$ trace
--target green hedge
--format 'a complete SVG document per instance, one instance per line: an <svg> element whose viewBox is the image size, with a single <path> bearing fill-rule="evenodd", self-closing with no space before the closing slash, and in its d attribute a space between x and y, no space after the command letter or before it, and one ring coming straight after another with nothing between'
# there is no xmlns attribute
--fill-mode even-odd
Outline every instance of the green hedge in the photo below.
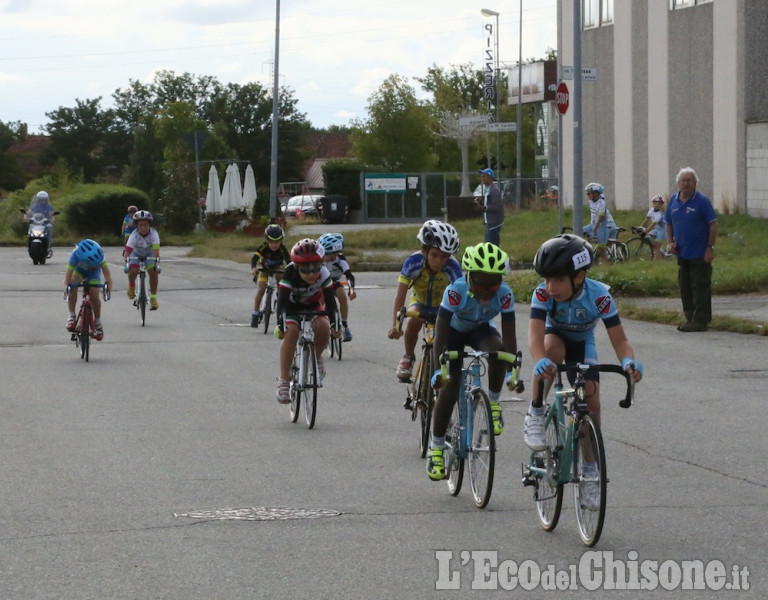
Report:
<svg viewBox="0 0 768 600"><path fill-rule="evenodd" d="M83 184L76 187L68 197L68 202L64 212L70 231L79 235L96 236L101 234L114 235L119 231L120 225L129 205L136 205L139 209L152 210L150 200L147 194L138 189L120 185L98 184Z"/></svg>

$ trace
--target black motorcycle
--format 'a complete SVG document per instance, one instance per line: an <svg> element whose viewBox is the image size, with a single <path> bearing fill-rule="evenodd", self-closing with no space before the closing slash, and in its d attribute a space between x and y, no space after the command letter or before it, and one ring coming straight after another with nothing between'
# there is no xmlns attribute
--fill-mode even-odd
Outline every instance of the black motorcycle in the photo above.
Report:
<svg viewBox="0 0 768 600"><path fill-rule="evenodd" d="M46 260L52 256L52 249L50 246L50 241L46 233L47 226L50 221L41 213L34 213L31 217L27 216L27 211L20 209L25 215L24 221L29 223L27 234L29 255L35 265L41 264L45 264ZM60 211L55 211L52 215L58 215Z"/></svg>

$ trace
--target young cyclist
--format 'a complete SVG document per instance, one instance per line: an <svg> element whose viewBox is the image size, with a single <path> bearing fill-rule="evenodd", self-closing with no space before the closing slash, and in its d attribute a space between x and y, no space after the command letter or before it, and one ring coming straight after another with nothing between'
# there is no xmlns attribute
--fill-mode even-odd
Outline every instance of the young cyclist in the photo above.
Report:
<svg viewBox="0 0 768 600"><path fill-rule="evenodd" d="M393 309L393 325L388 334L389 339L397 339L404 334L404 354L398 365L396 373L398 380L406 382L410 380L419 333L424 323L422 318L408 318L404 333L397 328L398 315L405 302L408 289L412 290L408 308L423 313L431 312L436 314L445 288L462 276L461 267L457 260L451 255L459 249L460 240L458 234L453 226L436 220L428 220L423 224L416 238L421 242L421 250L410 255L405 261L398 278L398 284Z"/></svg>
<svg viewBox="0 0 768 600"><path fill-rule="evenodd" d="M604 187L599 183L589 183L585 188L586 195L590 201L590 206L591 218L590 223L583 228L584 235L588 237L593 237L597 239L598 247L598 254L602 260L605 256L605 248L608 240L616 237L617 229L614 220L606 204L604 193Z"/></svg>
<svg viewBox="0 0 768 600"><path fill-rule="evenodd" d="M433 350L434 365L439 366L439 359L444 351L462 350L467 345L479 350L517 352L514 300L512 290L501 280L508 267L508 255L495 245L487 242L466 248L461 265L466 274L449 285L445 290L437 317ZM447 382L442 381L437 368L433 377L433 384L439 391L434 407L433 430L426 470L430 480L440 480L446 477L444 457L445 437L453 408L459 393L461 361L450 361L449 367L450 377ZM495 435L502 434L504 427L499 399L508 365L500 360L488 360L488 387ZM501 315L501 334L493 321L497 315Z"/></svg>
<svg viewBox="0 0 768 600"><path fill-rule="evenodd" d="M145 261L150 283L150 310L158 310L157 292L159 279L159 268L160 240L158 232L151 225L154 216L148 211L140 210L133 214L133 219L136 229L131 233L126 242L123 256L128 259L128 284L127 295L129 299L135 299L135 282L138 275L139 263L143 260Z"/></svg>
<svg viewBox="0 0 768 600"><path fill-rule="evenodd" d="M272 223L265 228L265 240L254 253L251 259L251 270L254 282L258 285L251 319L251 327L258 327L261 318L260 307L269 276L273 274L277 276L281 275L286 264L290 262L290 255L284 244L284 231L279 225Z"/></svg>
<svg viewBox="0 0 768 600"><path fill-rule="evenodd" d="M536 272L546 280L535 289L532 297L529 331L529 348L534 366L532 382L533 398L523 429L525 443L535 452L546 448L544 425L544 405L537 399L538 381L543 379L551 384L557 371L556 365L565 362L598 363L594 335L594 329L600 319L605 324L609 339L624 370L629 371L636 382L642 378L643 368L625 334L616 306L606 285L586 277L586 272L591 265L591 246L581 238L566 233L547 240L536 253L533 264ZM600 389L598 373L586 373L586 402L599 425L600 419ZM594 463L585 463L585 481L590 481L589 475L597 472ZM599 501L599 495L588 493L587 498Z"/></svg>
<svg viewBox="0 0 768 600"><path fill-rule="evenodd" d="M341 325L343 329L343 341L348 342L352 340L352 334L348 327L348 312L349 308L347 297L351 300L356 299L355 284L355 278L345 257L342 252L344 239L341 233L328 233L321 236L317 241L323 246L325 253L323 259L333 279L334 292L337 299L341 316ZM346 278L350 289L347 295L342 282L342 276Z"/></svg>
<svg viewBox="0 0 768 600"><path fill-rule="evenodd" d="M135 229L135 225L133 221L133 216L139 209L134 205L130 205L127 209L127 213L124 218L122 224L121 230L121 234L124 239L124 245L130 235Z"/></svg>
<svg viewBox="0 0 768 600"><path fill-rule="evenodd" d="M664 203L664 196L657 195L652 198L652 205L640 227L643 231L643 235L650 240L653 248L652 259L658 258L662 257L661 247L662 243L666 238L666 229L663 221L664 217L663 207Z"/></svg>
<svg viewBox="0 0 768 600"><path fill-rule="evenodd" d="M113 284L111 274L102 249L98 243L90 239L85 239L78 243L69 258L64 280L65 289L72 283L77 283L86 280L95 285L101 283L101 273L104 273L107 290L111 289ZM104 334L101 318L101 301L99 293L95 293L90 296L94 315L95 337L97 341L102 341ZM75 330L76 317L75 312L78 294L78 287L70 290L68 301L69 314L66 326L67 331L71 332Z"/></svg>
<svg viewBox="0 0 768 600"><path fill-rule="evenodd" d="M283 404L290 403L290 370L299 336L301 319L295 312L302 310L316 310L321 311L335 303L331 276L323 261L324 249L316 240L305 238L296 243L292 248L290 254L291 262L287 265L279 285L277 312L278 328L278 336L282 341L279 356L279 377L277 381L277 401ZM325 368L322 356L330 337L329 319L327 315L314 317L312 325L315 335L314 339L319 377L321 382L325 375ZM336 326L334 312L334 326Z"/></svg>

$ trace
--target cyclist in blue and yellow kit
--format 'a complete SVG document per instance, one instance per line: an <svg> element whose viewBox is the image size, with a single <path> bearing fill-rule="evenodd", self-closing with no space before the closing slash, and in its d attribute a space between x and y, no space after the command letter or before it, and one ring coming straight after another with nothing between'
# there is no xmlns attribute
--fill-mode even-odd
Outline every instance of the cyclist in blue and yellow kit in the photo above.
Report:
<svg viewBox="0 0 768 600"><path fill-rule="evenodd" d="M398 316L405 303L408 288L412 291L408 308L423 313L431 312L436 314L444 291L448 285L462 276L461 267L452 254L458 250L460 242L458 234L453 226L436 220L428 220L422 226L417 236L422 245L421 250L410 255L405 261L399 276L397 289L393 309L393 325L387 334L390 339L398 339L404 334L404 354L398 365L396 373L399 380L406 382L410 380L415 357L414 353L420 331L424 323L422 318L408 318L404 332L397 327Z"/></svg>
<svg viewBox="0 0 768 600"><path fill-rule="evenodd" d="M261 316L260 306L266 289L269 277L272 273L279 279L283 272L285 266L291 261L290 254L284 244L284 231L279 225L272 223L265 228L265 241L255 251L251 259L251 271L254 282L257 286L257 292L254 299L254 306L251 318L251 327L259 327Z"/></svg>
<svg viewBox="0 0 768 600"><path fill-rule="evenodd" d="M484 351L505 351L513 354L517 353L514 295L502 278L508 267L508 255L495 245L487 242L466 249L461 264L467 276L458 279L446 288L440 306L436 323L433 356L434 365L438 366L440 357L444 351L463 350L465 346ZM431 480L440 480L446 477L444 456L445 436L454 406L459 393L461 361L450 361L449 370L451 377L447 382L441 381L440 370L436 370L432 378L433 384L439 391L434 408L433 429L427 466L427 474ZM495 435L501 434L504 428L499 400L508 365L501 360L488 359L488 388ZM501 314L501 332L495 327L494 318Z"/></svg>
<svg viewBox="0 0 768 600"><path fill-rule="evenodd" d="M72 283L79 283L85 280L89 281L93 286L101 283L101 273L104 273L107 290L111 290L113 283L110 271L101 246L93 240L85 239L78 243L70 256L63 283L65 289ZM101 318L101 302L99 294L95 293L90 296L93 309L95 333L95 339L100 342L104 336ZM76 323L75 312L78 294L78 288L73 288L70 292L68 298L68 306L69 314L66 326L67 331L71 332L75 331Z"/></svg>

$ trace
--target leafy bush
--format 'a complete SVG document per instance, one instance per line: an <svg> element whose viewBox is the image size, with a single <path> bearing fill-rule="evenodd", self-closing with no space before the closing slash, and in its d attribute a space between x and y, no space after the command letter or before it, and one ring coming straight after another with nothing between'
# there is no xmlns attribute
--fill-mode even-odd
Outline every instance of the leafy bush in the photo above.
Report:
<svg viewBox="0 0 768 600"><path fill-rule="evenodd" d="M362 163L348 159L337 159L327 161L323 166L323 173L326 195L343 195L347 197L349 202L348 206L350 210L359 210L362 206L362 199L360 196L360 176L362 172L370 169Z"/></svg>
<svg viewBox="0 0 768 600"><path fill-rule="evenodd" d="M101 234L112 235L118 230L125 215L127 207L132 204L137 206L141 209L150 209L150 202L148 196L140 190L121 185L99 184L81 184L75 188L68 198L69 202L64 211L67 223L71 232L81 235L96 236Z"/></svg>

